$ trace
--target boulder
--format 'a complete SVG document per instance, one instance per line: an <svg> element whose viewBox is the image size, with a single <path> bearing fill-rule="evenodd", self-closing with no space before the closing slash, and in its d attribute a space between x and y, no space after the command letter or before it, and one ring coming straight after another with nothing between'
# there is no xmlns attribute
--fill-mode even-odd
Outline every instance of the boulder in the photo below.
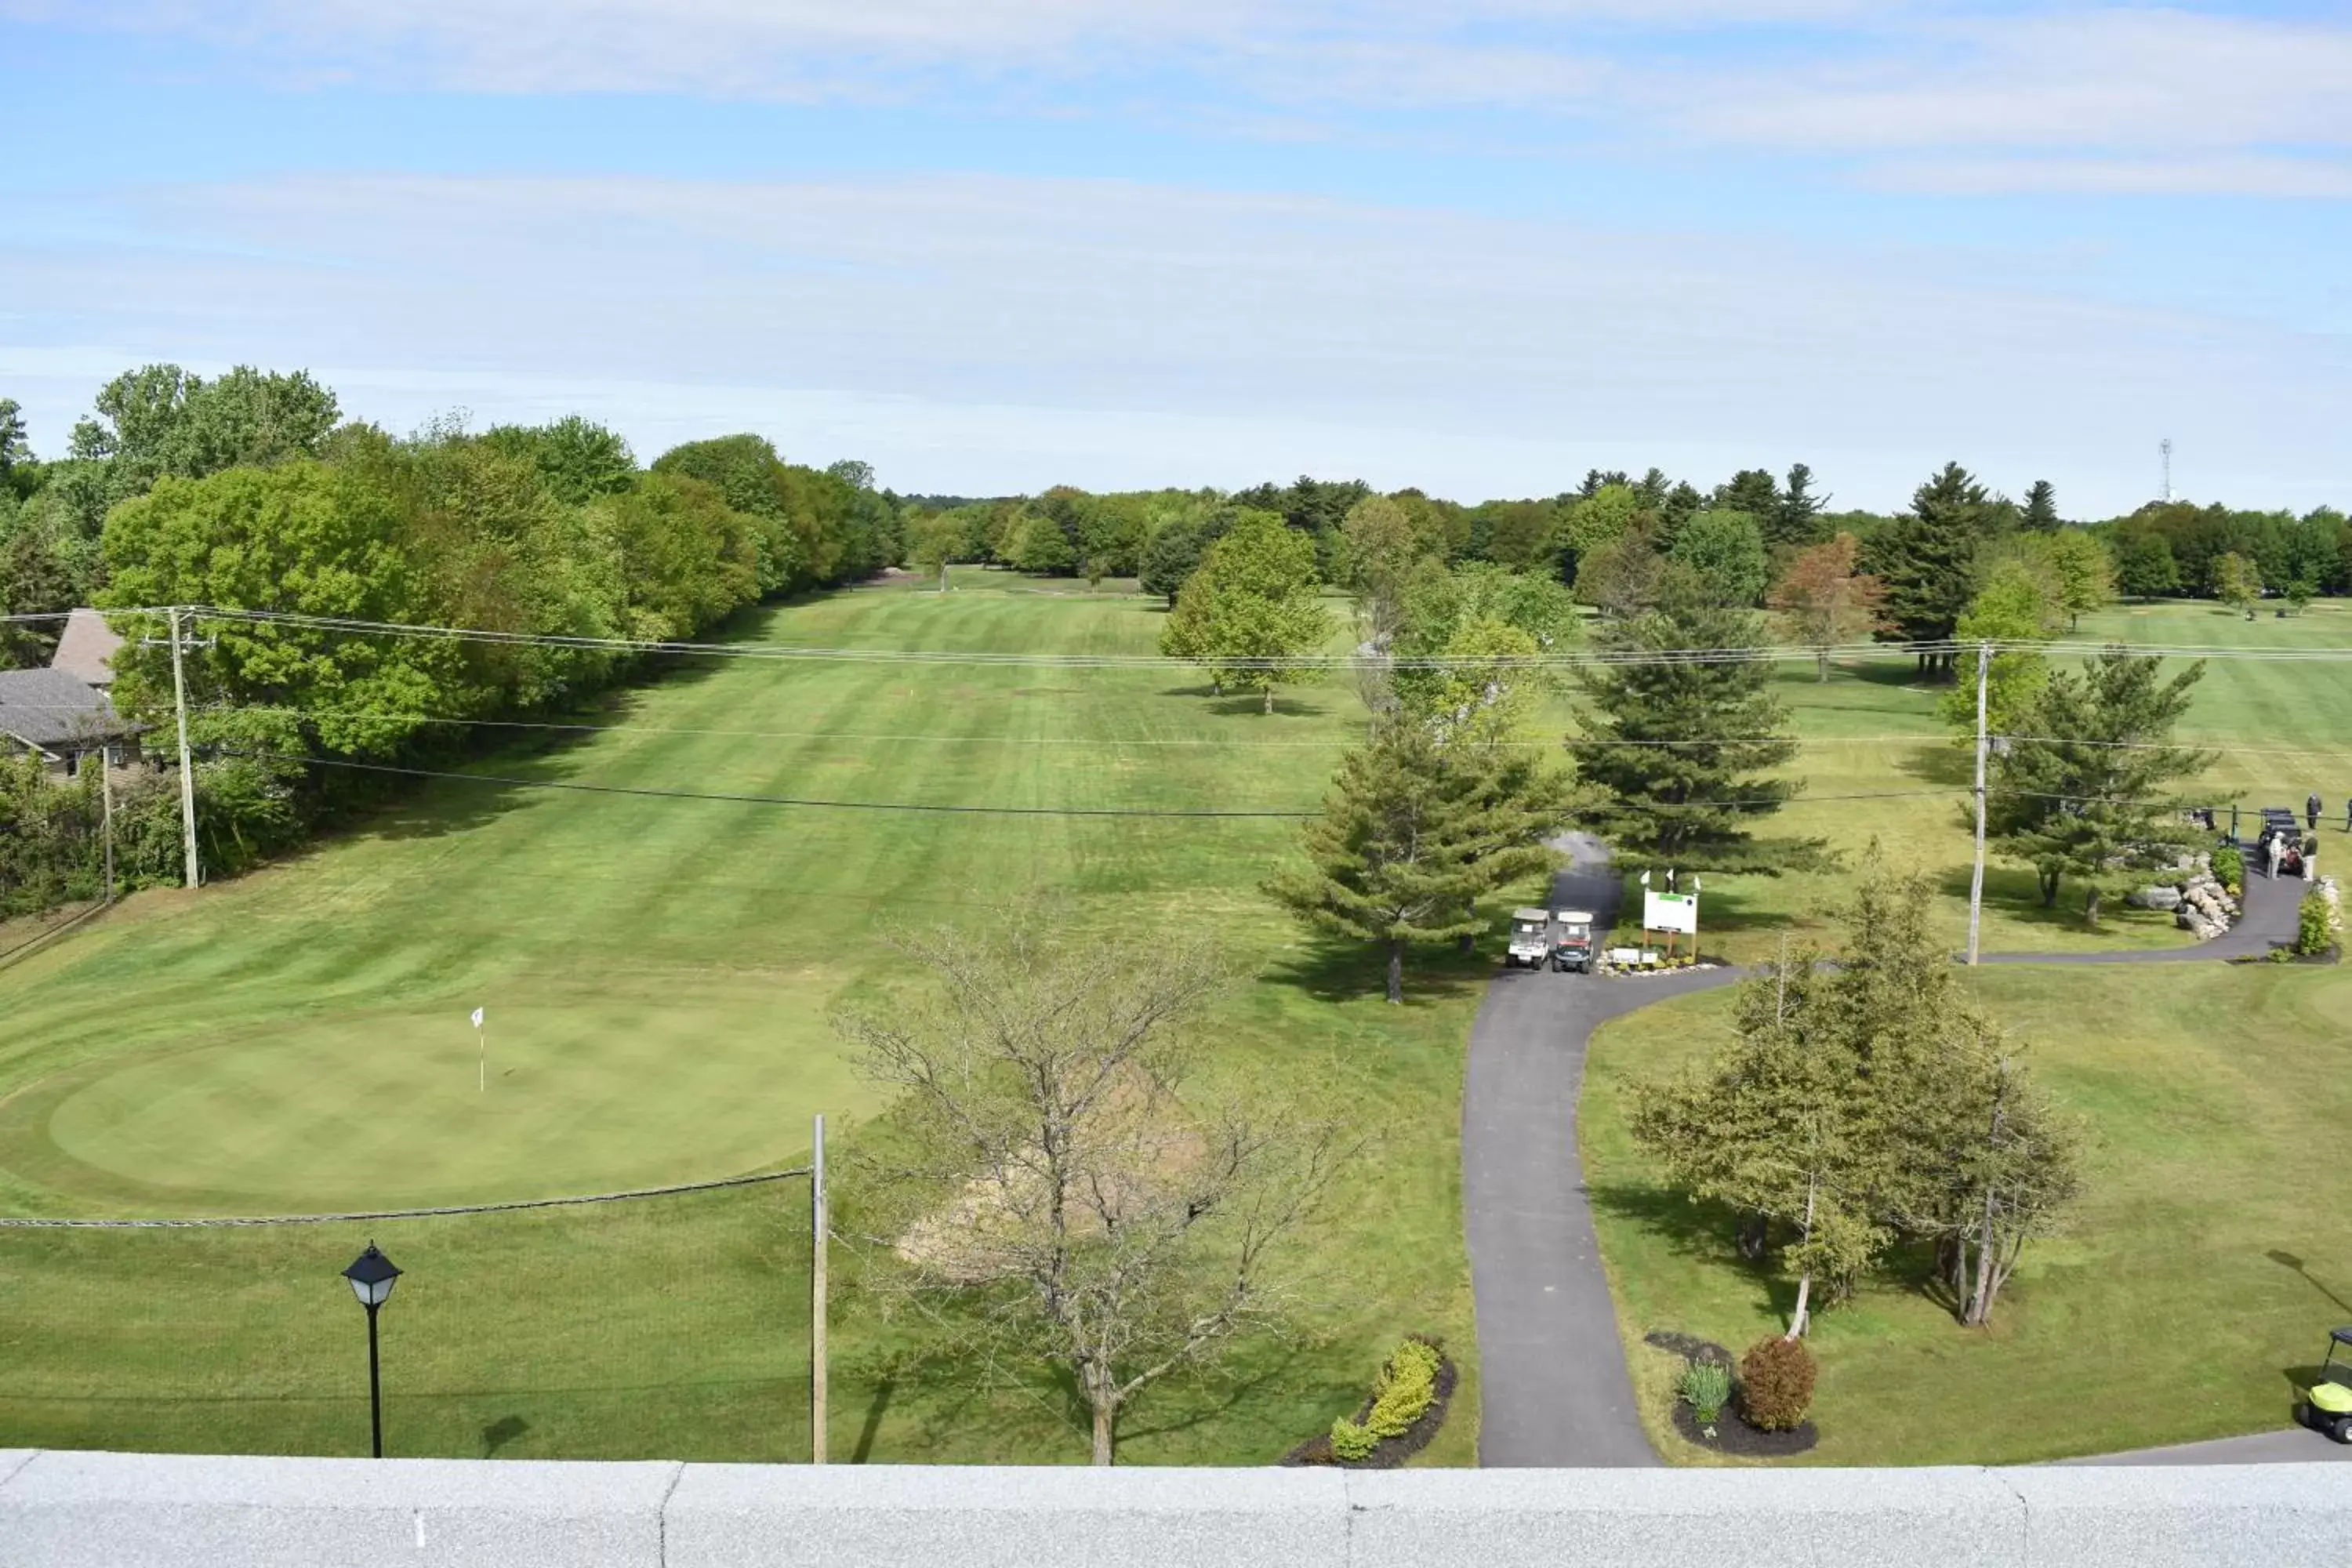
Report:
<svg viewBox="0 0 2352 1568"><path fill-rule="evenodd" d="M2140 889L2128 894L2126 902L2132 907L2168 912L2177 910L2183 901L2183 894L2174 887L2157 885Z"/></svg>
<svg viewBox="0 0 2352 1568"><path fill-rule="evenodd" d="M2188 931L2203 940L2211 924L2194 905L2184 904L2176 910L2176 923L2180 929Z"/></svg>

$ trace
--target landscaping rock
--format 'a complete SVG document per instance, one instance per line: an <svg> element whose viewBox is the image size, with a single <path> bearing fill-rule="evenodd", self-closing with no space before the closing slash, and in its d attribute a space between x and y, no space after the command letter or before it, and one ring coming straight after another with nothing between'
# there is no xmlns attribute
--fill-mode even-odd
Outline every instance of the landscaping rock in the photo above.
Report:
<svg viewBox="0 0 2352 1568"><path fill-rule="evenodd" d="M2140 889L2127 895L2126 903L2133 907L2162 911L2172 911L2181 905L2183 895L2177 888L2158 885Z"/></svg>

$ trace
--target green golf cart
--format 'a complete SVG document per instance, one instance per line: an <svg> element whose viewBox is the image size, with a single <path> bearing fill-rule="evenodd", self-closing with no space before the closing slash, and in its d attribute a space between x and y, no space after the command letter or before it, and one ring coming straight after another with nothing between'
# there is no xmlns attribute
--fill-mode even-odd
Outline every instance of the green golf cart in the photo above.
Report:
<svg viewBox="0 0 2352 1568"><path fill-rule="evenodd" d="M2341 1444L2352 1444L2352 1327L2333 1329L2326 1359L2296 1409L2298 1420Z"/></svg>

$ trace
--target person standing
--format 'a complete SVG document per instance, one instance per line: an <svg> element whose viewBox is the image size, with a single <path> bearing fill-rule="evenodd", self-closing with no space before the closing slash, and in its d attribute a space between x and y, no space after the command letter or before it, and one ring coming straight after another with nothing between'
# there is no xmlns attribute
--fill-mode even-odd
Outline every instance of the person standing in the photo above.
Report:
<svg viewBox="0 0 2352 1568"><path fill-rule="evenodd" d="M2230 842L2234 845L2239 843L2240 819L2240 806L2233 802L2231 808L2231 816ZM2347 822L2352 822L2352 802L2347 802Z"/></svg>
<svg viewBox="0 0 2352 1568"><path fill-rule="evenodd" d="M2273 880L2276 879L2283 851L2283 835L2273 831L2267 838L2267 876Z"/></svg>
<svg viewBox="0 0 2352 1568"><path fill-rule="evenodd" d="M2323 806L2321 797L2315 790L2307 796L2306 808L2306 826L2308 831L2315 831L2317 821Z"/></svg>
<svg viewBox="0 0 2352 1568"><path fill-rule="evenodd" d="M2352 833L2352 798L2347 798L2346 805L2346 829L2347 833Z"/></svg>

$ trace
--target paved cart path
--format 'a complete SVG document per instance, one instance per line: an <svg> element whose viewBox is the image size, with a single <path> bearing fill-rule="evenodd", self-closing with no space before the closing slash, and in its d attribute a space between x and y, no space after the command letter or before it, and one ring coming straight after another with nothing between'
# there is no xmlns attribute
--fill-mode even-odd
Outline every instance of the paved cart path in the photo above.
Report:
<svg viewBox="0 0 2352 1568"><path fill-rule="evenodd" d="M1472 1272L1481 1371L1480 1464L1492 1467L1630 1467L1659 1464L1640 1422L1596 1237L1576 1138L1578 1101L1589 1038L1601 1023L1654 1003L1735 983L1742 973L1730 969L1612 980L1508 968L1495 975L1473 1027L1466 1070L1462 1143L1465 1226ZM2091 963L2214 961L2263 952L2293 937L2303 883L2250 878L2243 919L2228 935L2193 947L2103 953L1987 955L1987 963ZM1622 883L1598 842L1572 834L1554 843L1571 857L1552 885L1549 907L1591 910L1604 930L1619 904ZM2280 1441L2297 1435L2280 1432L2155 1454L2211 1454L2208 1458L2147 1458L2149 1462L2228 1463L2264 1458L2322 1458Z"/></svg>

